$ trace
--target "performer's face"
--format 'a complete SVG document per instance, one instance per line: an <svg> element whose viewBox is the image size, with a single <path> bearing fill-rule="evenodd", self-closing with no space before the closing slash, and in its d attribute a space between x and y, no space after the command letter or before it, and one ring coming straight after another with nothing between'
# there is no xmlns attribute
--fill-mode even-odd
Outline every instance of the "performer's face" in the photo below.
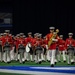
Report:
<svg viewBox="0 0 75 75"><path fill-rule="evenodd" d="M34 38L37 38L37 36L34 36Z"/></svg>
<svg viewBox="0 0 75 75"><path fill-rule="evenodd" d="M55 31L52 29L49 31L52 33Z"/></svg>
<svg viewBox="0 0 75 75"><path fill-rule="evenodd" d="M20 36L20 38L23 38L23 36Z"/></svg>
<svg viewBox="0 0 75 75"><path fill-rule="evenodd" d="M19 36L16 37L19 38Z"/></svg>
<svg viewBox="0 0 75 75"><path fill-rule="evenodd" d="M9 33L6 33L6 35L9 35Z"/></svg>
<svg viewBox="0 0 75 75"><path fill-rule="evenodd" d="M72 38L71 34L69 37L70 38Z"/></svg>
<svg viewBox="0 0 75 75"><path fill-rule="evenodd" d="M36 38L39 40L40 38L41 37Z"/></svg>
<svg viewBox="0 0 75 75"><path fill-rule="evenodd" d="M60 39L63 39L63 37L60 37Z"/></svg>
<svg viewBox="0 0 75 75"><path fill-rule="evenodd" d="M33 35L28 35L30 37Z"/></svg>

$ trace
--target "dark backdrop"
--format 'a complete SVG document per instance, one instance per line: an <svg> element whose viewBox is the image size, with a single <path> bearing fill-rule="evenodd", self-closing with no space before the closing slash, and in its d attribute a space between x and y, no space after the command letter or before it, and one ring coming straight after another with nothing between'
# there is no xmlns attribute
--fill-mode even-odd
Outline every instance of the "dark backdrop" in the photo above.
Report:
<svg viewBox="0 0 75 75"><path fill-rule="evenodd" d="M68 32L73 32L75 36L75 13L74 2L70 1L58 1L60 2L55 1L51 0L53 1L49 0L50 1L45 0L41 1L43 0L13 0L15 1L10 0L12 1L8 2L9 6L11 6L13 11L12 14L13 12L13 34L16 34L20 32L24 32L26 34L31 31L32 31L32 33L38 32L43 33L43 36L47 34L48 32L49 34L49 28L50 26L54 26L60 30L60 33L58 34L63 34L65 37L66 39ZM10 3L12 3L12 7L11 5Z"/></svg>

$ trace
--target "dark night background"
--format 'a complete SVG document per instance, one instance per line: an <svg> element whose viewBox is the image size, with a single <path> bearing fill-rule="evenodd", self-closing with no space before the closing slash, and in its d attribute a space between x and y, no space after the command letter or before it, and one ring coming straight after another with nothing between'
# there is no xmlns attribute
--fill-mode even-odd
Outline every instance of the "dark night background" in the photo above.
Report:
<svg viewBox="0 0 75 75"><path fill-rule="evenodd" d="M42 0L44 1L40 0L2 0L2 1L0 0L1 1L0 4L0 12L12 12L13 14L13 34L16 34L20 32L24 32L26 34L31 31L32 31L32 33L38 32L43 33L43 36L47 34L48 32L49 34L49 28L50 26L54 26L60 30L60 33L58 34L64 34L65 38L67 37L68 32L73 32L75 36L75 9L74 7L75 3L71 1L58 1L57 3L57 0L56 1L52 0L46 1L48 0Z"/></svg>

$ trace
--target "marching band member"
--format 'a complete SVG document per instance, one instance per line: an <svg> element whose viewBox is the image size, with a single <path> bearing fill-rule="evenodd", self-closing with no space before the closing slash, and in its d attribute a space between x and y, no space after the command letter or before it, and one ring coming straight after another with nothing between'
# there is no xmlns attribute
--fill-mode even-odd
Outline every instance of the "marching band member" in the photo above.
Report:
<svg viewBox="0 0 75 75"><path fill-rule="evenodd" d="M41 57L42 61L45 61L44 54L44 47L46 46L43 46L43 41L42 34L38 34L40 35L40 39L42 43L42 50Z"/></svg>
<svg viewBox="0 0 75 75"><path fill-rule="evenodd" d="M42 47L42 40L39 38L42 36L38 35L37 38L35 45L35 48L37 60L34 62L41 64L42 61L41 54L43 52Z"/></svg>
<svg viewBox="0 0 75 75"><path fill-rule="evenodd" d="M58 40L58 48L59 52L58 57L58 61L61 61L61 55L62 55L64 63L65 61L66 63L66 59L65 50L66 50L65 45L65 41L63 39L63 35L58 36L61 38Z"/></svg>
<svg viewBox="0 0 75 75"><path fill-rule="evenodd" d="M27 57L27 61L31 60L32 62L33 60L33 56L32 43L33 37L32 36L32 32L29 32L28 35L27 39L26 37L27 43L26 47Z"/></svg>
<svg viewBox="0 0 75 75"><path fill-rule="evenodd" d="M57 35L55 31L54 33L55 27L50 27L49 30L50 28L50 32L51 33L47 34L46 39L47 40L49 49L49 54L51 55L49 55L51 63L51 67L54 67L55 62L55 58L56 46L57 46L56 42L57 42L59 37ZM51 45L49 45L50 44L51 42ZM58 30L57 31L58 33ZM54 39L54 37L55 37L55 38Z"/></svg>
<svg viewBox="0 0 75 75"><path fill-rule="evenodd" d="M35 32L34 37L32 41L32 45L33 51L33 61L36 61L37 60L36 56L35 45L37 38L37 34Z"/></svg>
<svg viewBox="0 0 75 75"><path fill-rule="evenodd" d="M25 45L27 45L25 43L25 39L23 37L24 34L22 33L20 33L20 37L17 41L18 45L18 50L20 57L19 56L19 61L20 63L24 63L25 60L24 59Z"/></svg>
<svg viewBox="0 0 75 75"><path fill-rule="evenodd" d="M68 57L67 55L68 63L69 65L70 63L73 64L74 62L74 57L73 59L74 53L74 40L72 36L73 36L73 33L68 33L69 36L70 37L66 39L66 43L65 44L67 51Z"/></svg>
<svg viewBox="0 0 75 75"><path fill-rule="evenodd" d="M3 46L4 58L4 62L9 63L10 63L11 59L10 56L10 52L12 45L12 37L10 36L9 35L10 30L5 30L4 36L2 38Z"/></svg>

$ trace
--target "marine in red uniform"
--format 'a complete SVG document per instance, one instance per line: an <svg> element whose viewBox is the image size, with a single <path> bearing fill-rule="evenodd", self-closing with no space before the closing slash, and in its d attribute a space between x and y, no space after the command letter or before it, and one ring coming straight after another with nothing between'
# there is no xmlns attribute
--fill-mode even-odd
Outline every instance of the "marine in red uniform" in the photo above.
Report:
<svg viewBox="0 0 75 75"><path fill-rule="evenodd" d="M74 40L72 36L73 36L73 33L68 33L69 37L69 38L66 39L66 41L65 45L67 50L68 56L67 55L68 63L69 65L70 63L73 64L74 62L74 57L73 59L74 53L74 47L75 45Z"/></svg>
<svg viewBox="0 0 75 75"><path fill-rule="evenodd" d="M55 56L56 48L57 44L56 44L58 40L59 37L56 35L56 38L52 38L52 36L56 33L54 32L55 28L56 27L50 27L50 33L46 35L48 36L46 36L47 44L50 40L51 38L53 42L48 48L49 48L49 53L50 53L52 54L48 56L51 58L49 58L51 61L51 67L54 67L55 60Z"/></svg>
<svg viewBox="0 0 75 75"><path fill-rule="evenodd" d="M23 37L24 34L22 33L20 33L20 37L17 41L18 47L18 51L20 55L19 61L20 63L24 63L25 60L24 59L25 45L27 45L25 43L25 39Z"/></svg>
<svg viewBox="0 0 75 75"><path fill-rule="evenodd" d="M26 37L27 45L26 46L27 58L28 62L29 60L33 61L33 52L32 43L33 37L32 36L32 32L29 32L28 35L27 39ZM30 57L30 58L29 59L29 57Z"/></svg>
<svg viewBox="0 0 75 75"><path fill-rule="evenodd" d="M41 37L40 39L40 35L37 36L39 37L37 37L35 45L38 46L42 46L43 43Z"/></svg>
<svg viewBox="0 0 75 75"><path fill-rule="evenodd" d="M33 37L32 36L32 32L29 32L28 35L29 36L25 39L27 40L27 44L31 44L31 45L29 53L32 55L33 54L32 45Z"/></svg>
<svg viewBox="0 0 75 75"><path fill-rule="evenodd" d="M60 39L58 41L58 46L60 51L66 50L65 49L65 40L63 40L63 35L60 35Z"/></svg>
<svg viewBox="0 0 75 75"><path fill-rule="evenodd" d="M59 56L58 60L61 61L61 53L63 57L63 61L66 62L65 49L66 51L65 45L65 41L63 39L63 35L60 35L60 37L58 41L58 44Z"/></svg>
<svg viewBox="0 0 75 75"><path fill-rule="evenodd" d="M20 33L20 37L17 41L18 44L18 48L21 43L24 47L25 45L25 38L24 40L23 35L24 34Z"/></svg>
<svg viewBox="0 0 75 75"><path fill-rule="evenodd" d="M18 61L18 42L17 42L20 37L20 34L17 34L14 38L14 43L13 44L15 47L15 52L14 50L15 54L15 60Z"/></svg>
<svg viewBox="0 0 75 75"><path fill-rule="evenodd" d="M5 57L4 61L9 63L11 59L10 56L10 51L12 47L12 38L9 34L10 30L5 30L4 36L2 38L3 46L3 50L5 53ZM9 60L6 59L10 58L9 59ZM8 55L8 56L7 57L7 55Z"/></svg>
<svg viewBox="0 0 75 75"><path fill-rule="evenodd" d="M3 46L7 43L11 45L12 45L12 37L8 35L10 34L8 33L9 32L5 33L2 39L3 41Z"/></svg>
<svg viewBox="0 0 75 75"><path fill-rule="evenodd" d="M34 50L36 50L36 54L37 58L36 63L37 63L41 64L42 60L41 55L43 50L42 49L42 45L43 45L42 41L40 37L42 36L38 35L35 45L36 49Z"/></svg>
<svg viewBox="0 0 75 75"><path fill-rule="evenodd" d="M74 39L72 38L73 34L74 33L69 33L68 36L69 34L69 38L66 39L66 43L65 43L67 50L69 46L71 46L69 45L74 46Z"/></svg>
<svg viewBox="0 0 75 75"><path fill-rule="evenodd" d="M36 32L34 35L34 39L33 37L32 42L33 54L33 60L34 62L37 58L36 57L36 52L35 47L36 49L35 45L36 46L37 34Z"/></svg>
<svg viewBox="0 0 75 75"><path fill-rule="evenodd" d="M29 42L30 44L33 38L32 35L32 32L29 32L28 35L27 40L27 44Z"/></svg>
<svg viewBox="0 0 75 75"><path fill-rule="evenodd" d="M32 45L34 52L35 50L35 45L37 38L37 34L34 34L34 38L32 40Z"/></svg>

